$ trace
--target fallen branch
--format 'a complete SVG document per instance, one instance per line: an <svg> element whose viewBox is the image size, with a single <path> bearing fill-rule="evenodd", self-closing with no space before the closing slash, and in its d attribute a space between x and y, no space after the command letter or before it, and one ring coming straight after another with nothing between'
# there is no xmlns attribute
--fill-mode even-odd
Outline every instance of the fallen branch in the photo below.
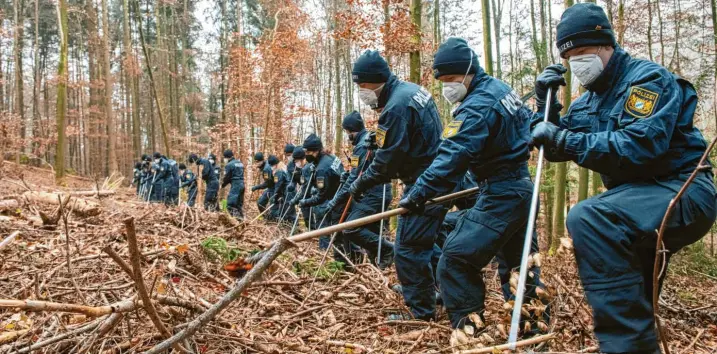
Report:
<svg viewBox="0 0 717 354"><path fill-rule="evenodd" d="M1 249L11 243L20 233L20 231L15 231L0 242L0 249Z"/></svg>
<svg viewBox="0 0 717 354"><path fill-rule="evenodd" d="M667 224L677 204L697 175L699 173L711 167L709 163L706 164L709 154L713 149L717 143L717 138L715 138L706 149L695 169L688 178L675 197L669 203L657 234L655 258L653 266L653 292L652 296L653 314L663 348L666 354L671 354L668 345L666 335L663 330L661 322L658 315L659 303L659 281L661 265L662 253L669 251L663 248L663 239L667 228Z"/></svg>
<svg viewBox="0 0 717 354"><path fill-rule="evenodd" d="M209 309L189 323L187 327L170 338L158 344L146 352L146 354L156 354L169 349L173 345L192 335L211 320L239 297L250 284L261 277L261 275L278 256L288 249L297 245L293 241L303 241L351 228L357 227L372 223L381 219L397 215L408 213L407 209L399 208L393 210L325 228L287 238L282 238L275 242L269 250L261 254L260 259L251 270L246 273L244 277L237 282L234 287ZM477 187L431 200L428 204L440 203L467 196L477 192Z"/></svg>
<svg viewBox="0 0 717 354"><path fill-rule="evenodd" d="M506 343L501 345L467 350L463 350L458 353L463 354L476 354L487 353L500 352L506 350L510 348L511 344ZM531 338L515 342L515 348L536 344L544 342L555 338L557 334L553 333L548 334Z"/></svg>
<svg viewBox="0 0 717 354"><path fill-rule="evenodd" d="M137 306L133 301L123 301L110 305L94 307L82 305L32 300L22 300L0 299L0 308L16 308L28 311L41 311L60 312L79 313L93 317L97 317L119 312L127 312L135 310Z"/></svg>
<svg viewBox="0 0 717 354"><path fill-rule="evenodd" d="M93 197L98 195L99 193L99 196L105 196L114 195L116 191L110 190L102 190L98 192L96 191L71 191L69 194L72 196L80 196Z"/></svg>
<svg viewBox="0 0 717 354"><path fill-rule="evenodd" d="M0 344L3 344L8 343L14 341L22 336L26 334L30 331L29 329L26 329L22 330L14 331L2 333L0 335Z"/></svg>
<svg viewBox="0 0 717 354"><path fill-rule="evenodd" d="M101 213L101 207L98 203L84 199L76 198L72 198L68 207L73 210L74 213L81 216L93 216ZM63 194L43 192L26 192L21 195L29 201L53 205L59 205L60 203L58 197Z"/></svg>
<svg viewBox="0 0 717 354"><path fill-rule="evenodd" d="M17 200L13 199L9 199L5 200L1 200L0 203L0 212L3 212L8 210L13 211L19 208L20 206L19 202Z"/></svg>

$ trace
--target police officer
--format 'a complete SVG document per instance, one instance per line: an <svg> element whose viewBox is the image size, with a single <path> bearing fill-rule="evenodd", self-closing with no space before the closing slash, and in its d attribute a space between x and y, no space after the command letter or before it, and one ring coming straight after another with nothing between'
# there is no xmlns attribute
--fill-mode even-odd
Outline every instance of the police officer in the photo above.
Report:
<svg viewBox="0 0 717 354"><path fill-rule="evenodd" d="M154 152L153 156L152 173L152 184L151 189L152 191L150 201L155 202L164 202L167 195L166 180L169 176L169 170L165 160L159 152Z"/></svg>
<svg viewBox="0 0 717 354"><path fill-rule="evenodd" d="M286 195L289 178L285 169L286 168L279 160L276 156L272 155L268 158L268 162L272 169L274 187L273 206L271 212L271 220L278 220L281 218L283 207L286 202Z"/></svg>
<svg viewBox="0 0 717 354"><path fill-rule="evenodd" d="M193 207L195 203L197 192L197 184L196 177L191 169L187 169L185 164L181 163L179 164L180 184L180 188L187 188L187 204L189 207Z"/></svg>
<svg viewBox="0 0 717 354"><path fill-rule="evenodd" d="M218 177L209 159L202 158L198 158L196 154L191 154L188 159L188 161L202 167L202 179L205 183L206 187L204 201L204 208L208 211L216 211L218 208L217 197L219 186Z"/></svg>
<svg viewBox="0 0 717 354"><path fill-rule="evenodd" d="M140 193L142 170L142 163L137 161L134 165L133 174L133 178L131 184L131 186L135 186L136 192L136 193L139 197Z"/></svg>
<svg viewBox="0 0 717 354"><path fill-rule="evenodd" d="M323 144L319 137L315 134L311 134L304 141L303 146L306 151L306 158L307 162L315 164L316 168L313 178L307 182L307 186L316 188L317 193L299 201L299 206L320 209L324 208L330 211L323 215L315 215L313 229L330 226L338 222L341 216L342 210L330 210L327 206L334 197L339 187L341 176L344 170L341 160L335 156L327 153L323 151ZM344 241L342 234L337 234L334 244L339 250L351 258L351 262L355 263L356 258L346 252L352 249ZM324 249L328 247L330 243L330 239L328 236L320 239L320 248ZM335 251L334 255L335 259L349 265L339 253Z"/></svg>
<svg viewBox="0 0 717 354"><path fill-rule="evenodd" d="M149 196L150 184L152 175L151 164L151 157L147 154L142 154L142 168L140 184L141 184L141 196L142 200L147 201L149 200Z"/></svg>
<svg viewBox="0 0 717 354"><path fill-rule="evenodd" d="M245 184L244 173L244 166L242 162L234 158L233 150L227 149L223 153L225 164L225 173L223 179L222 188L231 183L231 188L227 197L227 210L231 215L240 220L243 220L243 211Z"/></svg>
<svg viewBox="0 0 717 354"><path fill-rule="evenodd" d="M360 88L359 95L362 102L377 111L381 111L376 134L378 149L369 167L351 186L351 194L360 200L361 195L373 187L389 182L393 178L400 178L405 185L404 193L410 192L416 180L436 156L442 127L436 106L429 92L420 86L399 80L390 70L385 60L375 51L367 51L355 61L352 71L353 80ZM397 274L403 288L405 303L410 307L413 317L422 320L432 320L435 316L435 281L430 261L434 254L440 251L434 242L446 210L444 206L434 205L427 208L424 214L416 213L400 217L394 249ZM390 316L401 320L403 316Z"/></svg>
<svg viewBox="0 0 717 354"><path fill-rule="evenodd" d="M351 159L351 171L341 188L327 205L325 209L318 210L317 213L322 215L337 208L341 212L349 198L349 186L355 181L359 174L367 168L371 162L376 149L375 142L375 135L370 134L365 128L364 122L361 116L356 110L343 117L342 126L353 147ZM349 213L345 221L354 220L381 212L382 208L387 208L392 198L391 186L387 184L381 184L373 187L365 192L363 198L359 201L352 200ZM350 229L343 232L345 239L366 250L371 262L375 264L378 254L380 221L372 224L358 228ZM387 268L393 261L393 243L384 238L381 242L381 260L376 264L382 269Z"/></svg>
<svg viewBox="0 0 717 354"><path fill-rule="evenodd" d="M607 192L583 201L570 209L566 223L573 240L579 274L588 300L593 310L594 331L603 353L651 353L659 351L653 320L652 293L653 265L656 249L656 234L668 205L685 182L689 174L695 170L707 144L693 122L698 100L694 86L656 63L633 58L616 43L611 25L601 7L588 3L580 3L564 11L557 29L557 46L586 92L573 103L565 116L559 117L557 99L551 98L541 104L553 104L551 122L537 124L531 132L535 144L545 146L547 159L551 161L571 161L601 174ZM715 191L710 168L700 171L679 201L677 210L668 221L664 237L665 259L702 238L715 221ZM535 82L536 96L544 97L548 88L556 89L565 84L562 65L554 65L545 69ZM538 111L535 118L543 119Z"/></svg>
<svg viewBox="0 0 717 354"><path fill-rule="evenodd" d="M307 163L305 158L306 154L302 146L296 146L293 153L292 152L293 161L296 167L292 176L292 182L295 188L296 192L294 197L290 203L290 207L293 209L305 195L310 195L306 192L306 188L311 188L305 183L311 179L315 168L315 164ZM309 229L311 220L310 207L300 207L305 227Z"/></svg>
<svg viewBox="0 0 717 354"><path fill-rule="evenodd" d="M178 205L179 189L179 170L178 165L176 161L163 155L162 156L167 166L167 175L165 181L165 189L166 193L165 198L165 205Z"/></svg>
<svg viewBox="0 0 717 354"><path fill-rule="evenodd" d="M289 203L295 198L296 190L293 180L294 173L296 169L296 164L293 158L293 153L296 147L292 143L287 143L284 148L284 162L286 166L286 177L287 179L285 196L284 201L281 206L280 217L283 216L285 220L293 221L295 214L294 208Z"/></svg>
<svg viewBox="0 0 717 354"><path fill-rule="evenodd" d="M270 165L266 163L263 153L257 152L254 156L254 167L258 169L263 182L261 184L253 186L251 191L253 192L257 190L264 190L256 202L260 213L266 209L274 192L274 185L272 169ZM269 218L271 216L265 216Z"/></svg>
<svg viewBox="0 0 717 354"><path fill-rule="evenodd" d="M472 338L484 326L485 288L481 271L499 251L503 253L511 268L519 267L526 229L533 187L528 168L531 112L523 106L520 97L504 83L488 75L479 67L476 55L463 38L449 38L438 49L434 56L434 76L443 82L443 96L450 102L459 106L452 112L454 118L444 130L437 157L399 204L420 214L427 200L451 192L464 177L468 168L479 182L480 191L475 204L445 241L437 272L442 298L454 330L450 341L456 349L466 349Z"/></svg>

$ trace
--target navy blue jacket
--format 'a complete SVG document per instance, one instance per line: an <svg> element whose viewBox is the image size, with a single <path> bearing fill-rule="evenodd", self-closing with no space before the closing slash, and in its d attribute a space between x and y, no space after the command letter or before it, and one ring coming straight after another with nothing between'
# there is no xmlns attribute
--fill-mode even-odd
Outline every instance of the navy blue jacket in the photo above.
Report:
<svg viewBox="0 0 717 354"><path fill-rule="evenodd" d="M297 201L303 199L305 194L308 198L311 194L306 192L306 188L311 188L306 182L312 178L312 169L314 165L313 163L307 163L303 168L295 170L296 171L293 178L294 183L298 186L296 189L296 193L295 200Z"/></svg>
<svg viewBox="0 0 717 354"><path fill-rule="evenodd" d="M273 174L271 166L267 163L265 161L262 171L262 177L263 181L264 182L259 185L255 186L255 188L259 190L264 189L268 189L268 190L273 192L274 190L274 185Z"/></svg>
<svg viewBox="0 0 717 354"><path fill-rule="evenodd" d="M471 82L466 96L453 113L454 118L443 132L443 139L438 150L438 155L431 165L421 176L411 190L411 195L415 198L425 200L451 192L464 177L468 169L478 181L487 180L506 175L506 173L528 175L527 162L529 158L530 122L533 113L522 105L520 97L505 83L488 75L480 67Z"/></svg>
<svg viewBox="0 0 717 354"><path fill-rule="evenodd" d="M190 169L186 169L184 173L180 175L180 179L181 183L180 187L182 188L187 187L190 189L195 188L197 184L196 180L196 176L194 174Z"/></svg>
<svg viewBox="0 0 717 354"><path fill-rule="evenodd" d="M322 204L332 199L338 189L340 182L340 177L344 170L343 166L340 159L333 155L321 153L317 165L315 174L313 178L306 186L315 187L318 191L318 193L307 198L304 204L306 207L310 207Z"/></svg>
<svg viewBox="0 0 717 354"><path fill-rule="evenodd" d="M283 200L284 197L286 197L286 192L289 181L289 178L286 171L279 169L273 175L274 182L275 200Z"/></svg>
<svg viewBox="0 0 717 354"><path fill-rule="evenodd" d="M442 127L436 106L429 92L423 88L412 83L402 81L392 75L383 88L379 97L379 106L384 106L378 121L378 127L376 133L378 148L374 159L362 177L375 185L386 183L397 177L407 184L411 184L431 164L437 153Z"/></svg>
<svg viewBox="0 0 717 354"><path fill-rule="evenodd" d="M214 168L207 158L199 158L201 159L197 160L197 165L201 165L202 167L202 180L206 181L207 182L214 182L214 181L218 182L218 177L215 172Z"/></svg>
<svg viewBox="0 0 717 354"><path fill-rule="evenodd" d="M559 126L572 132L566 136L564 152L546 151L546 157L551 161L575 161L578 165L600 173L604 184L608 189L624 183L678 175L692 171L697 165L707 145L701 133L693 124L693 117L697 106L698 98L693 85L654 62L633 58L618 46L600 77L570 107L566 115L560 119ZM542 112L537 112L533 120L542 120Z"/></svg>
<svg viewBox="0 0 717 354"><path fill-rule="evenodd" d="M296 165L292 158L287 164L287 166L286 171L288 176L293 176L296 166Z"/></svg>
<svg viewBox="0 0 717 354"><path fill-rule="evenodd" d="M225 166L225 172L222 183L222 188L231 183L232 188L239 188L239 186L244 187L244 167L243 163L239 160L232 158Z"/></svg>
<svg viewBox="0 0 717 354"><path fill-rule="evenodd" d="M351 168L349 176L347 180L337 192L333 199L335 205L342 205L347 201L351 184L357 179L359 174L362 169L365 171L371 163L374 156L370 156L368 161L366 161L369 150L369 146L365 139L368 135L368 131L364 130L357 134L356 138L351 142L354 146L351 158ZM364 193L364 197L376 197L380 199L383 198L383 184L379 184L371 188Z"/></svg>
<svg viewBox="0 0 717 354"><path fill-rule="evenodd" d="M179 181L178 165L176 161L172 159L164 159L167 170L165 181L165 188L173 188L178 185Z"/></svg>

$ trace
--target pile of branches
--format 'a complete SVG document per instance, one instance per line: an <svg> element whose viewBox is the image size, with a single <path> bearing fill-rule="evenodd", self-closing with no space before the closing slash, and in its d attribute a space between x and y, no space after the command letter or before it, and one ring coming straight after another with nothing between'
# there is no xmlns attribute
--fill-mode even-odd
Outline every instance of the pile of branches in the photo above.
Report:
<svg viewBox="0 0 717 354"><path fill-rule="evenodd" d="M3 212L0 232L0 353L133 353L146 351L176 333L222 298L242 274L236 264L288 234L290 229L262 221L251 200L246 202L252 217L240 223L224 213L207 213L202 210L149 204L136 200L129 189L116 189L112 194L81 196L88 202L97 203L100 213L89 215L77 214L63 197L72 191L54 191L60 198L58 204L27 200ZM386 321L386 314L401 311L407 312L401 297L390 289L397 282L394 270L382 272L368 263L359 264L349 273L341 263L322 260L325 254L312 242L304 242L280 256L266 272L233 303L194 334L172 346L176 352L209 353L257 352L268 353L366 353L449 353L451 328L445 313L440 309L438 322ZM550 334L533 341L528 349L558 352L597 352L597 344L591 332L591 313L580 287L568 239L554 257L544 257L542 276L552 289ZM703 352L714 347L717 328L708 324L715 307L692 308L690 303L680 303L668 282L663 310L667 312L670 346L684 352ZM473 353L500 351L507 338L499 324L505 323L506 312L495 265L483 269L488 291L486 298L487 327L478 337ZM54 224L35 220L41 214L58 218ZM39 191L36 185L16 195Z"/></svg>

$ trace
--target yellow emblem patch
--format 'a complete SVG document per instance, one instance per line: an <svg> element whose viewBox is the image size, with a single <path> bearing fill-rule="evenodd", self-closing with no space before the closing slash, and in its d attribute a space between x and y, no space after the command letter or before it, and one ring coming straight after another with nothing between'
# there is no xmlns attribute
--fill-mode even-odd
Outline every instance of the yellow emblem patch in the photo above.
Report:
<svg viewBox="0 0 717 354"><path fill-rule="evenodd" d="M269 178L269 176L268 172L264 172L263 174L263 178L266 180L270 179Z"/></svg>
<svg viewBox="0 0 717 354"><path fill-rule="evenodd" d="M379 148L382 148L384 144L385 141L386 131L380 128L378 128L376 132L376 141Z"/></svg>
<svg viewBox="0 0 717 354"><path fill-rule="evenodd" d="M359 167L359 163L360 157L359 155L352 155L351 158L351 167L353 168L357 168Z"/></svg>
<svg viewBox="0 0 717 354"><path fill-rule="evenodd" d="M324 181L324 177L318 177L317 180L317 188L322 189L323 189L325 184Z"/></svg>
<svg viewBox="0 0 717 354"><path fill-rule="evenodd" d="M631 87L629 95L624 106L625 110L631 115L638 118L645 118L650 116L653 112L659 97L659 94L640 87Z"/></svg>
<svg viewBox="0 0 717 354"><path fill-rule="evenodd" d="M453 120L448 125L443 131L442 136L443 139L447 139L452 137L456 135L458 132L463 123L463 121Z"/></svg>
<svg viewBox="0 0 717 354"><path fill-rule="evenodd" d="M274 182L277 183L278 183L279 179L278 176L275 175L274 178Z"/></svg>

